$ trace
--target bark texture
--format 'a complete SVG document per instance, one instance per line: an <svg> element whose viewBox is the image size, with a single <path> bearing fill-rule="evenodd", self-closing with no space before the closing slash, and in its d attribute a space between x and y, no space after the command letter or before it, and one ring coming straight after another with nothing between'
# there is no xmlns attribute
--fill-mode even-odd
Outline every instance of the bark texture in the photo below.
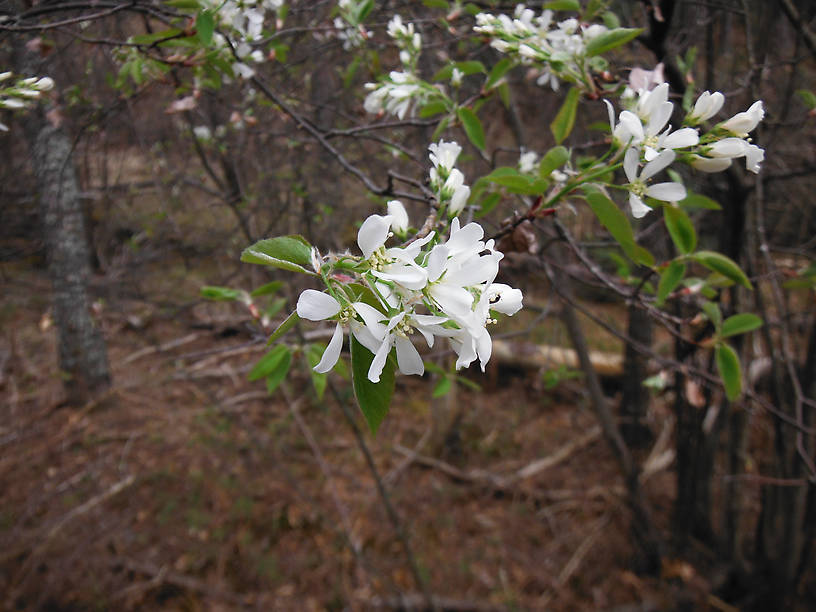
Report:
<svg viewBox="0 0 816 612"><path fill-rule="evenodd" d="M90 273L90 260L79 190L71 153L72 147L67 135L60 129L39 118L31 116L28 135L32 138L32 160L37 180L39 199L39 210L47 253L49 274L53 290L53 314L58 336L59 367L63 373L69 403L84 403L95 393L109 387L110 379L106 349L103 336L91 317L87 286Z"/></svg>

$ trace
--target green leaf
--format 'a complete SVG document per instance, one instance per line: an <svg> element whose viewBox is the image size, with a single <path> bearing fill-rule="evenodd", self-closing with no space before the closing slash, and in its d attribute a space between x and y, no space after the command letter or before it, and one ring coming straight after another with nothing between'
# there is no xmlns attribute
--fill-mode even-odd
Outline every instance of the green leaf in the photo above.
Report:
<svg viewBox="0 0 816 612"><path fill-rule="evenodd" d="M309 371L312 383L319 401L323 399L328 380L328 373L321 373L314 371L314 367L319 363L326 348L326 344L314 343L308 346L306 352L306 356L309 367ZM338 360L336 365L342 363L342 360Z"/></svg>
<svg viewBox="0 0 816 612"><path fill-rule="evenodd" d="M151 45L160 41L177 36L183 32L175 28L171 29L165 30L158 32L133 36L128 39L131 43L139 45Z"/></svg>
<svg viewBox="0 0 816 612"><path fill-rule="evenodd" d="M267 265L291 271L315 275L311 270L304 267L311 264L311 245L302 237L298 235L293 235L268 239L263 239L242 251L241 261L248 263Z"/></svg>
<svg viewBox="0 0 816 612"><path fill-rule="evenodd" d="M751 283L745 274L735 262L726 256L716 252L710 251L701 251L693 255L694 259L706 267L747 288L752 289Z"/></svg>
<svg viewBox="0 0 816 612"><path fill-rule="evenodd" d="M198 38L204 46L209 46L212 42L214 30L214 18L213 13L207 10L204 10L199 12L196 18L196 29Z"/></svg>
<svg viewBox="0 0 816 612"><path fill-rule="evenodd" d="M272 394L285 378L289 371L291 363L291 352L285 347L286 351L276 368L266 376L266 383L268 393Z"/></svg>
<svg viewBox="0 0 816 612"><path fill-rule="evenodd" d="M480 218L490 213L501 200L501 194L497 193L491 193L477 204L477 211L475 215L476 218Z"/></svg>
<svg viewBox="0 0 816 612"><path fill-rule="evenodd" d="M605 11L602 17L604 24L608 29L612 30L616 29L620 27L620 20L614 12L610 11Z"/></svg>
<svg viewBox="0 0 816 612"><path fill-rule="evenodd" d="M451 390L452 386L452 381L450 377L444 376L438 382L435 386L432 393L432 398L437 398L441 397L445 395Z"/></svg>
<svg viewBox="0 0 816 612"><path fill-rule="evenodd" d="M601 54L625 44L633 39L644 31L640 28L618 28L608 31L590 40L586 47L586 56L590 57Z"/></svg>
<svg viewBox="0 0 816 612"><path fill-rule="evenodd" d="M206 286L201 288L200 292L203 298L219 301L232 301L240 299L245 293L244 291L225 287L211 286Z"/></svg>
<svg viewBox="0 0 816 612"><path fill-rule="evenodd" d="M629 258L637 263L649 266L654 265L654 258L648 251L635 243L633 231L625 214L605 195L599 191L593 191L586 194L586 199L596 216L620 245Z"/></svg>
<svg viewBox="0 0 816 612"><path fill-rule="evenodd" d="M550 128L557 144L561 144L573 129L580 94L580 90L574 86L568 93L564 102L550 126Z"/></svg>
<svg viewBox="0 0 816 612"><path fill-rule="evenodd" d="M273 373L280 365L283 359L291 355L287 346L281 344L276 346L260 359L252 369L248 375L249 381L254 381L268 376Z"/></svg>
<svg viewBox="0 0 816 612"><path fill-rule="evenodd" d="M660 306L664 303L666 299L675 289L679 284L685 274L686 268L685 264L679 261L672 261L661 274L658 285L656 306Z"/></svg>
<svg viewBox="0 0 816 612"><path fill-rule="evenodd" d="M505 82L501 82L496 88L500 99L505 108L510 108L510 90L509 85Z"/></svg>
<svg viewBox="0 0 816 612"><path fill-rule="evenodd" d="M543 9L548 9L556 11L572 11L581 12L581 6L578 0L553 0L544 4Z"/></svg>
<svg viewBox="0 0 816 612"><path fill-rule="evenodd" d="M665 223L671 237L679 251L684 254L689 254L693 252L697 244L697 237L694 227L686 213L679 208L669 205L663 207Z"/></svg>
<svg viewBox="0 0 816 612"><path fill-rule="evenodd" d="M486 68L482 62L474 60L457 62L452 65L465 75L469 75L477 73L486 73ZM448 78L450 78L449 74Z"/></svg>
<svg viewBox="0 0 816 612"><path fill-rule="evenodd" d="M809 109L816 109L816 94L809 90L798 90L796 93L804 103Z"/></svg>
<svg viewBox="0 0 816 612"><path fill-rule="evenodd" d="M190 9L198 9L200 6L199 0L166 0L165 3L166 5L171 7L189 10Z"/></svg>
<svg viewBox="0 0 816 612"><path fill-rule="evenodd" d="M513 60L509 58L504 58L494 65L489 74L485 84L485 89L488 90L492 89L515 64Z"/></svg>
<svg viewBox="0 0 816 612"><path fill-rule="evenodd" d="M735 351L728 344L722 343L717 345L715 355L718 370L725 389L727 398L732 401L738 398L742 390L742 378L740 365L738 357Z"/></svg>
<svg viewBox="0 0 816 612"><path fill-rule="evenodd" d="M528 186L530 182L529 178L519 172L516 168L510 167L499 167L494 170L483 178L493 183L511 188L522 189Z"/></svg>
<svg viewBox="0 0 816 612"><path fill-rule="evenodd" d="M708 197L698 193L688 192L687 197L677 203L682 209L696 209L721 210L721 206L714 200Z"/></svg>
<svg viewBox="0 0 816 612"><path fill-rule="evenodd" d="M759 328L763 325L763 320L757 315L750 313L740 313L729 317L724 321L722 326L721 337L724 338L749 332Z"/></svg>
<svg viewBox="0 0 816 612"><path fill-rule="evenodd" d="M281 281L274 281L263 285L257 288L250 293L251 297L258 297L258 296L274 294L284 286L284 283Z"/></svg>
<svg viewBox="0 0 816 612"><path fill-rule="evenodd" d="M469 139L479 150L485 150L485 137L482 125L480 121L474 112L468 108L462 107L457 110L457 115L462 124Z"/></svg>
<svg viewBox="0 0 816 612"><path fill-rule="evenodd" d="M393 359L389 356L384 367L378 383L371 382L368 378L368 373L374 354L358 342L354 336L350 336L353 387L357 401L372 434L376 433L388 410L395 384L395 367Z"/></svg>
<svg viewBox="0 0 816 612"><path fill-rule="evenodd" d="M354 15L356 23L360 23L363 22L373 9L374 5L374 0L366 0L358 5L357 4L356 10Z"/></svg>
<svg viewBox="0 0 816 612"><path fill-rule="evenodd" d="M701 307L703 311L715 327L719 335L722 323L722 314L718 304L707 301L702 303Z"/></svg>
<svg viewBox="0 0 816 612"><path fill-rule="evenodd" d="M419 114L420 118L427 118L447 111L447 105L442 101L436 100L438 101L432 101L424 105L420 110Z"/></svg>
<svg viewBox="0 0 816 612"><path fill-rule="evenodd" d="M543 157L540 162L539 171L539 175L543 178L549 178L552 171L563 166L569 158L569 151L564 147L560 145L549 150Z"/></svg>
<svg viewBox="0 0 816 612"><path fill-rule="evenodd" d="M435 129L430 140L434 143L444 131L447 127L450 122L451 118L450 116L445 116L439 123Z"/></svg>
<svg viewBox="0 0 816 612"><path fill-rule="evenodd" d="M445 0L423 0L424 5L430 8L441 8L445 10L449 10L449 3Z"/></svg>
<svg viewBox="0 0 816 612"><path fill-rule="evenodd" d="M271 335L267 341L267 345L270 345L285 334L295 326L300 319L296 311L290 314L277 328Z"/></svg>

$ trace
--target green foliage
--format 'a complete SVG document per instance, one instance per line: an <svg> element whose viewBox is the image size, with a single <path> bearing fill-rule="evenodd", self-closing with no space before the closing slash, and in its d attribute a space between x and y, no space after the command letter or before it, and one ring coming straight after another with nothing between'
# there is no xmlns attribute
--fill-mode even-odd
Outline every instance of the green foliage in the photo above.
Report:
<svg viewBox="0 0 816 612"><path fill-rule="evenodd" d="M665 224L674 243L678 250L684 254L689 254L693 252L697 244L697 236L692 222L683 210L670 204L663 207L664 217Z"/></svg>
<svg viewBox="0 0 816 612"><path fill-rule="evenodd" d="M603 33L588 42L586 52L587 56L590 57L602 54L619 47L629 42L644 31L639 28L616 28Z"/></svg>
<svg viewBox="0 0 816 612"><path fill-rule="evenodd" d="M314 275L312 271L304 267L311 264L311 246L302 236L296 235L287 236L261 240L242 251L241 262L266 265L290 271Z"/></svg>
<svg viewBox="0 0 816 612"><path fill-rule="evenodd" d="M735 262L723 254L711 251L699 251L691 257L709 269L722 275L735 283L743 286L748 289L752 289L751 283L745 274Z"/></svg>
<svg viewBox="0 0 816 612"><path fill-rule="evenodd" d="M742 378L741 369L738 357L732 347L724 343L719 343L715 350L715 356L717 367L719 373L725 389L727 398L731 401L737 400L742 390Z"/></svg>
<svg viewBox="0 0 816 612"><path fill-rule="evenodd" d="M654 264L654 258L647 250L636 244L631 226L625 214L608 197L598 190L591 190L585 196L591 208L600 221L618 243L630 259L639 264L650 266Z"/></svg>
<svg viewBox="0 0 816 612"><path fill-rule="evenodd" d="M565 100L550 127L552 133L557 144L561 144L570 134L574 126L578 103L580 95L580 89L573 87L568 93Z"/></svg>
<svg viewBox="0 0 816 612"><path fill-rule="evenodd" d="M462 124L467 135L472 144L482 151L486 147L484 131L481 122L473 111L466 107L457 108L457 115Z"/></svg>
<svg viewBox="0 0 816 612"><path fill-rule="evenodd" d="M728 317L723 323L720 335L723 339L732 336L749 332L759 328L763 325L762 319L756 315L751 313L741 313Z"/></svg>
<svg viewBox="0 0 816 612"><path fill-rule="evenodd" d="M671 261L661 274L658 285L656 306L661 306L667 298L676 288L682 280L686 270L686 265L680 261Z"/></svg>
<svg viewBox="0 0 816 612"><path fill-rule="evenodd" d="M356 399L371 432L375 434L388 411L395 384L395 364L392 356L389 356L383 369L379 383L373 383L368 378L368 371L375 356L350 334L351 359L352 367L352 379Z"/></svg>

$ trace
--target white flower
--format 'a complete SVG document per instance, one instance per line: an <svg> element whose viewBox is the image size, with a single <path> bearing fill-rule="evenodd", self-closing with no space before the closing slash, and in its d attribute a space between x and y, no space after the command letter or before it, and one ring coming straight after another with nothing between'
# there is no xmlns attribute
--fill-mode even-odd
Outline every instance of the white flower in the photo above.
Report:
<svg viewBox="0 0 816 612"><path fill-rule="evenodd" d="M740 138L733 137L729 137L713 143L705 152L710 156L716 159L727 159L728 163L720 163L721 169L727 168L730 164L730 160L736 158L744 156L746 161L746 169L757 174L760 168L760 164L764 159L764 150L756 145L750 143ZM717 168L716 164L708 164L708 168ZM705 171L709 172L718 171L704 168L699 168ZM703 166L707 165L703 162Z"/></svg>
<svg viewBox="0 0 816 612"><path fill-rule="evenodd" d="M451 84L453 87L457 87L461 86L464 73L457 68L455 66L452 71L451 78Z"/></svg>
<svg viewBox="0 0 816 612"><path fill-rule="evenodd" d="M386 317L370 305L360 302L351 303L349 307L344 310L339 302L333 297L325 293L310 289L306 289L299 297L296 309L298 316L304 319L315 321L321 321L340 315L331 339L319 362L314 368L316 372L325 373L331 370L337 362L342 349L343 339L343 324L349 321L351 331L360 342L370 350L374 352L380 344L385 332L385 326L379 321ZM352 318L357 314L364 322L362 323Z"/></svg>
<svg viewBox="0 0 816 612"><path fill-rule="evenodd" d="M764 118L764 110L762 101L755 101L747 111L738 113L718 126L742 138L746 137L748 133L754 130L759 122Z"/></svg>
<svg viewBox="0 0 816 612"><path fill-rule="evenodd" d="M391 218L391 229L398 234L404 234L408 231L409 220L407 212L403 204L398 200L392 200L387 203L388 214Z"/></svg>
<svg viewBox="0 0 816 612"><path fill-rule="evenodd" d="M404 248L394 247L387 249L383 246L389 236L392 219L390 215L385 216L371 215L363 222L358 233L358 243L364 258L369 261L372 275L379 279L393 282L408 290L418 291L423 289L427 283L427 271L415 262L421 248L433 238L433 233L419 240L412 242L409 246Z"/></svg>
<svg viewBox="0 0 816 612"><path fill-rule="evenodd" d="M440 168L449 171L453 168L459 155L463 148L455 142L447 142L440 140L438 144L432 143L429 147L430 152L429 157L435 168Z"/></svg>
<svg viewBox="0 0 816 612"><path fill-rule="evenodd" d="M687 117L686 120L689 124L694 125L709 119L718 113L721 109L725 100L724 95L720 92L715 92L712 94L708 91L704 91L698 98L692 111Z"/></svg>
<svg viewBox="0 0 816 612"><path fill-rule="evenodd" d="M538 160L538 155L533 151L529 151L521 153L519 160L519 168L520 172L525 173L530 173L534 171Z"/></svg>
<svg viewBox="0 0 816 612"><path fill-rule="evenodd" d="M367 376L369 380L375 383L379 382L382 371L392 347L396 347L397 364L401 373L422 375L424 371L424 362L410 338L414 330L420 331L430 348L434 343L435 335L447 335L446 330L439 325L448 320L447 317L414 314L413 311L402 311L393 317L388 323L383 341L376 352L369 369Z"/></svg>
<svg viewBox="0 0 816 612"><path fill-rule="evenodd" d="M648 196L658 200L671 202L683 200L687 194L685 187L679 183L671 182L661 183L647 186L646 181L672 163L677 155L673 151L667 148L645 166L638 177L639 154L637 149L631 148L625 153L624 164L624 170L629 182L628 188L630 192L629 201L633 217L640 218L646 215L652 209L643 202L643 196Z"/></svg>
<svg viewBox="0 0 816 612"><path fill-rule="evenodd" d="M692 167L703 172L710 173L720 172L731 166L731 158L708 158L693 154L691 163Z"/></svg>

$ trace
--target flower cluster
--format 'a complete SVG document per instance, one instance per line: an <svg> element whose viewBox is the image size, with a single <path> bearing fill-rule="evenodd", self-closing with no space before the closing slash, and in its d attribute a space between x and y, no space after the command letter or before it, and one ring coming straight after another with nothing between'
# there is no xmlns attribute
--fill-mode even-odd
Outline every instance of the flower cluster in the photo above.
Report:
<svg viewBox="0 0 816 612"><path fill-rule="evenodd" d="M413 104L423 105L433 93L428 87L416 74L416 66L422 45L421 37L412 24L405 24L399 15L395 15L388 23L387 32L400 50L400 60L403 65L403 71L391 71L388 76L378 83L366 83L365 88L370 91L363 104L367 112L374 114L385 112L403 119Z"/></svg>
<svg viewBox="0 0 816 612"><path fill-rule="evenodd" d="M501 52L516 56L521 63L543 65L538 81L539 86L549 84L554 91L559 89L559 78L580 82L583 71L587 44L593 39L607 32L606 26L599 24L582 24L577 19L571 18L558 22L553 21L553 10L544 10L537 18L532 10L519 3L512 18L503 14L496 15L485 13L477 14L474 30L491 38L491 46Z"/></svg>
<svg viewBox="0 0 816 612"><path fill-rule="evenodd" d="M204 5L213 11L221 31L213 33L213 42L216 47L227 50L231 45L238 60L232 62L233 73L247 80L254 75L254 70L250 67L249 62L260 63L265 60L265 54L259 49L253 49L253 44L259 43L263 37L263 31L268 11L282 12L283 0L205 0Z"/></svg>
<svg viewBox="0 0 816 612"><path fill-rule="evenodd" d="M470 187L464 184L464 174L454 166L462 149L456 142L446 142L441 140L438 144L431 144L429 148L430 152L429 157L433 165L429 174L431 189L434 191L441 210L447 207L448 216L454 216L459 214L466 204L471 192Z"/></svg>
<svg viewBox="0 0 816 612"><path fill-rule="evenodd" d="M338 4L338 8L340 16L335 18L333 24L337 31L337 35L343 42L343 48L347 51L361 46L372 35L364 26L361 19L361 11L363 3L355 0L339 0Z"/></svg>
<svg viewBox="0 0 816 612"><path fill-rule="evenodd" d="M477 223L460 224L458 217L453 219L446 239L432 232L423 237L416 236L403 247L387 247L386 242L395 233L407 233L408 216L401 202L394 200L388 203L388 215L371 215L361 224L357 239L362 257L332 255L323 257L313 250L312 265L327 284L327 293L309 289L300 295L297 305L297 316L313 321L336 320L333 336L314 371L325 373L334 367L342 350L344 328L375 356L366 377L378 383L389 354L395 348L398 368L404 374L424 374L424 363L410 336L418 332L430 348L437 338L447 338L457 357L456 368L466 367L478 359L483 371L491 355L492 343L487 326L495 322L494 313L515 314L522 306L522 291L495 281L502 253L496 250L493 240L484 241L484 229ZM432 145L435 168L452 168L459 147L454 142Z"/></svg>
<svg viewBox="0 0 816 612"><path fill-rule="evenodd" d="M31 77L20 79L13 83L9 83L14 73L8 71L0 73L0 109L17 110L27 108L33 100L40 98L43 92L51 90L54 86L54 81L49 77ZM8 127L0 122L0 131L8 131Z"/></svg>
<svg viewBox="0 0 816 612"><path fill-rule="evenodd" d="M623 98L628 107L620 113L616 124L613 106L606 100L614 142L617 146L626 148L623 167L628 180L629 202L633 216L640 219L652 209L643 202L644 195L668 203L686 198L686 189L679 183L669 182L650 185L649 180L679 158L697 169L708 172L716 172L726 169L734 158L745 157L747 170L757 173L765 152L759 147L750 143L747 136L764 116L762 101L757 101L748 110L718 124L701 136L697 126L716 115L724 104L724 96L720 93L703 92L683 121L684 127L673 131L668 123L674 111L674 104L669 101L669 84L661 83L652 89L647 86Z"/></svg>

